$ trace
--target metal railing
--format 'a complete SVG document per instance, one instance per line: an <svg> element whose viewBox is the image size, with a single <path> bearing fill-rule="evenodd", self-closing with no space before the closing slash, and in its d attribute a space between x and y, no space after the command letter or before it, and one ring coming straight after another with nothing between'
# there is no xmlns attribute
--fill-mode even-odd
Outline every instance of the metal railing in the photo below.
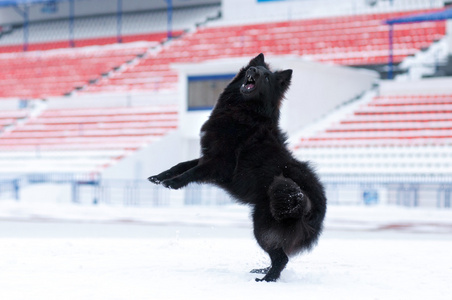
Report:
<svg viewBox="0 0 452 300"><path fill-rule="evenodd" d="M60 174L34 174L11 179L0 179L0 199L12 199L18 201L26 201L70 202L85 205L94 205L101 204L117 206L131 206L148 207L198 205L224 205L234 203L234 199L224 191L212 185L191 184L185 188L178 190L171 190L151 183L146 180L109 180ZM415 207L419 206L426 207L452 208L452 176L417 175L402 176L373 176L323 175L321 177L325 187L329 205L367 205L384 204Z"/></svg>

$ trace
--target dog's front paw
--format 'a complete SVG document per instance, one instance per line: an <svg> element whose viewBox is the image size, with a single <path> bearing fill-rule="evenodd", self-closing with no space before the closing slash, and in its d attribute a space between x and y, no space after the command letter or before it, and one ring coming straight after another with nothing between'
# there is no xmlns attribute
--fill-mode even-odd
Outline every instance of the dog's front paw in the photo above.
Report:
<svg viewBox="0 0 452 300"><path fill-rule="evenodd" d="M148 179L149 181L156 184L160 184L161 182L161 180L156 176L150 176Z"/></svg>
<svg viewBox="0 0 452 300"><path fill-rule="evenodd" d="M171 179L170 179L162 181L161 183L164 187L172 189L178 189L184 186L183 182L179 179L175 178Z"/></svg>

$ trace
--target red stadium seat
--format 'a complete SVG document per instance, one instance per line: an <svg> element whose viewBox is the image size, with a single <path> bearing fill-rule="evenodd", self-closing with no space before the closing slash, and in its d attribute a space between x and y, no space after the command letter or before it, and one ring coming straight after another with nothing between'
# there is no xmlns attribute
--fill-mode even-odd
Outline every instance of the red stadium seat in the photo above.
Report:
<svg viewBox="0 0 452 300"><path fill-rule="evenodd" d="M98 149L134 150L164 135L177 127L177 108L173 106L155 106L151 107L124 107L102 108L56 109L46 110L37 117L30 118L24 124L16 125L14 129L0 135L0 150L34 150L38 148L43 151L47 150L70 149L75 150ZM7 118L0 115L0 123ZM22 111L16 115L21 116ZM10 113L9 117L15 114Z"/></svg>
<svg viewBox="0 0 452 300"><path fill-rule="evenodd" d="M331 125L311 138L303 139L296 148L327 147L399 146L440 145L452 143L452 95L434 95L427 95L384 96L375 98L365 106L358 109L351 115L337 123Z"/></svg>
<svg viewBox="0 0 452 300"><path fill-rule="evenodd" d="M161 52L141 60L133 67L110 79L103 80L97 84L89 86L84 92L88 93L107 91L111 90L110 85L115 85L119 90L142 89L142 84L138 79L135 83L118 79L150 77L162 82L172 82L177 74L169 70L169 63L195 62L213 59L232 57L248 57L260 52L273 55L289 55L308 56L317 61L328 62L347 65L360 65L385 64L388 60L388 27L382 23L388 18L425 11L411 11L400 13L391 13L291 21L259 24L206 28L202 28L193 33L187 34L180 39L166 45ZM394 62L401 62L406 56L411 55L445 35L445 21L407 24L394 27ZM167 84L148 86L151 90L174 89L176 85ZM167 71L167 76L158 73L163 70Z"/></svg>
<svg viewBox="0 0 452 300"><path fill-rule="evenodd" d="M244 25L200 28L195 32L187 34L164 45L160 51L139 59L136 64L127 67L109 78L103 78L96 83L88 83L94 79L100 79L101 74L106 73L145 52L152 44L135 48L125 45L94 48L76 48L59 51L47 51L24 53L14 56L7 54L0 54L2 69L0 76L0 97L41 98L63 95L81 86L87 86L81 93L139 90L153 91L168 90L176 90L178 74L170 69L170 63L199 62L206 60L234 57L250 57L260 52L272 55L289 55L304 56L317 61L347 65L361 65L384 64L388 62L388 27L382 23L385 19L425 11L409 11L398 13L391 13L325 18ZM399 63L407 56L415 53L445 35L445 21L397 25L394 29L394 62ZM93 39L75 40L75 47L102 45L116 42L116 37L101 37ZM123 37L124 42L143 40L156 42L166 38L166 33L151 33ZM56 48L65 48L69 46L67 41L28 45L31 50L45 50ZM21 51L22 47L16 45L0 47L0 52L13 51ZM174 35L181 35L180 31Z"/></svg>

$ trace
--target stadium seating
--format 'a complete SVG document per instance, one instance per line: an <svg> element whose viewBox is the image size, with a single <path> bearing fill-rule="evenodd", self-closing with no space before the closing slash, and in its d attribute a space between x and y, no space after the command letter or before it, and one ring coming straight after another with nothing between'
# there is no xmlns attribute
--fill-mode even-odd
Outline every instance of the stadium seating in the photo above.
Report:
<svg viewBox="0 0 452 300"><path fill-rule="evenodd" d="M74 41L79 48L54 51L34 51L26 53L0 54L0 62L4 70L0 76L0 97L37 98L45 98L63 95L88 84L83 93L104 92L150 91L175 90L177 83L177 73L169 68L171 63L192 62L231 57L250 57L261 51L269 55L297 55L320 61L348 65L361 65L382 64L387 62L388 48L388 29L383 20L414 12L404 12L315 19L248 25L212 27L202 28L162 47L161 52L155 52L116 72L109 77L101 78L101 74L106 73L122 65L153 46L166 35L161 32L124 36L124 42L146 39L154 41L137 45L131 43L93 48L83 46L112 43L116 41L115 37L94 38ZM426 22L411 24L399 25L395 27L394 44L394 61L399 62L405 57L428 45L445 34L445 22ZM67 42L51 41L44 43L29 44L31 50L45 50L51 48L67 46ZM17 46L4 46L5 52L11 50Z"/></svg>
<svg viewBox="0 0 452 300"><path fill-rule="evenodd" d="M177 127L178 118L177 113L177 107L168 105L163 106L90 108L54 109L44 110L41 114L27 118L23 123L15 125L13 129L0 134L0 171L18 173L51 172L86 173L99 171L141 147L156 141ZM11 112L7 114L3 113L0 116L0 122L11 123L7 117L21 117L25 112L18 113Z"/></svg>
<svg viewBox="0 0 452 300"><path fill-rule="evenodd" d="M71 92L74 88L84 86L91 80L99 78L102 73L106 73L143 53L150 47L156 44L148 42L141 42L121 45L115 45L99 47L90 47L71 49L65 49L46 51L38 51L26 53L4 54L0 54L0 63L2 66L2 71L0 75L0 98L15 97L24 99L37 98L44 98L54 96L61 96L66 93Z"/></svg>
<svg viewBox="0 0 452 300"><path fill-rule="evenodd" d="M46 98L64 95L84 86L89 83L101 79L102 75L122 66L129 61L165 40L167 36L166 19L166 12L162 11L124 14L122 37L122 44L110 45L117 43L115 16L104 16L76 19L74 43L74 48L69 48L67 20L47 21L30 25L30 40L28 46L28 52L20 53L23 49L21 29L15 29L12 33L0 38L0 63L3 68L0 77L0 98L6 98L11 97L25 99ZM177 36L181 35L183 30L194 26L196 22L203 22L206 17L218 14L218 5L203 6L175 9L172 35ZM155 85L151 86L144 84L141 88L155 90ZM141 82L136 80L135 85L140 86ZM102 28L108 28L109 32L104 32ZM50 50L64 47L67 49ZM96 30L91 29L96 25Z"/></svg>
<svg viewBox="0 0 452 300"><path fill-rule="evenodd" d="M316 19L271 23L234 26L223 26L202 28L181 38L163 47L162 51L139 61L135 66L113 76L88 87L85 92L101 92L123 90L155 90L174 89L177 82L177 73L169 68L170 63L197 62L212 59L235 57L251 57L262 51L268 55L292 55L301 56L318 61L347 65L364 65L385 64L388 60L389 41L388 36L388 26L383 24L384 20L408 14L416 13L424 11L412 11L410 12L377 14ZM434 41L444 36L445 32L445 21L437 22L414 23L395 26L394 37L394 62L399 62L405 57L418 51L422 48L427 47Z"/></svg>
<svg viewBox="0 0 452 300"><path fill-rule="evenodd" d="M389 176L384 180L390 180L390 176L402 175L407 176L415 176L419 174L449 175L452 168L452 94L421 94L417 95L387 95L375 97L369 102L356 109L353 113L317 132L311 134L295 143L294 150L297 155L304 160L314 161L320 173L324 175L330 175L339 174L349 176L360 174Z"/></svg>
<svg viewBox="0 0 452 300"><path fill-rule="evenodd" d="M161 41L167 34L167 14L165 10L156 10L140 12L124 13L121 22L121 33L123 42L136 41ZM107 43L117 43L118 26L116 13L108 15L84 17L75 19L73 26L73 38L76 46L92 45L98 41L102 44ZM69 33L70 23L69 18L64 19L52 20L29 23L29 50L44 50L70 47L69 40L70 38ZM185 30L194 26L194 24L205 21L206 17L211 17L217 15L220 9L218 4L200 6L175 8L173 11L172 26L173 35L179 35ZM7 35L0 37L0 52L22 51L23 38L24 36L23 27L19 27L15 26Z"/></svg>
<svg viewBox="0 0 452 300"><path fill-rule="evenodd" d="M16 124L21 119L26 118L29 114L29 110L23 109L19 110L0 110L0 138L2 133L6 128L7 128Z"/></svg>
<svg viewBox="0 0 452 300"><path fill-rule="evenodd" d="M28 119L25 123L17 125L12 131L5 132L0 140L0 149L18 149L33 150L37 148L41 150L70 149L119 149L134 150L144 144L164 135L168 131L177 127L177 109L172 106L166 106L158 107L153 106L149 107L91 108L69 109L52 109L44 110L39 116Z"/></svg>
<svg viewBox="0 0 452 300"><path fill-rule="evenodd" d="M87 36L75 40L76 48L52 50L47 49L67 47L59 41L48 41L30 44L31 53L0 54L3 71L0 75L0 97L45 98L62 95L84 85L80 93L177 90L178 74L169 68L171 63L197 62L212 59L235 57L251 57L260 51L270 55L293 55L324 62L347 65L385 64L388 58L388 27L382 23L386 19L422 11L405 12L312 19L245 25L203 27L163 45L159 50L149 52L166 34L161 32L131 34L123 37L124 44L107 45L116 41L115 36L93 37ZM13 160L17 163L24 157L23 168L30 171L42 165L42 159L57 170L60 162L66 171L77 170L93 171L111 164L114 160L159 138L177 126L177 107L147 107L138 108L50 108L31 118L27 109L0 114L0 125L9 128L1 133L0 149L5 160L0 160L4 167L13 168ZM349 117L296 144L296 150L318 155L326 151L324 157L330 155L329 148L340 149L393 146L431 146L447 144L452 140L452 122L448 116L452 111L452 95L432 95L428 96L384 96L376 98ZM413 24L396 25L394 35L394 61L398 62L445 35L445 22L426 22ZM137 40L148 40L148 42L132 42ZM13 156L18 150L22 155ZM109 76L100 76L109 72Z"/></svg>
<svg viewBox="0 0 452 300"><path fill-rule="evenodd" d="M450 171L452 167L452 152L450 146L434 146L430 145L405 147L401 146L387 147L373 145L375 146L358 147L311 147L313 148L303 147L299 148L295 153L301 159L305 161L310 161L316 168L322 177L340 181L353 178L365 181L365 175L379 177L378 181L383 182L389 182L398 176L402 176L416 183L416 176L446 176L450 178Z"/></svg>
<svg viewBox="0 0 452 300"><path fill-rule="evenodd" d="M167 36L167 32L156 32L154 33L140 34L132 35L128 35L122 36L122 42L126 43L142 41L152 42L153 46L165 40ZM27 45L28 51L43 51L55 49L71 48L72 47L68 39L63 41L59 41L41 42L30 43ZM117 43L117 37L113 36L114 37L106 37L90 38L80 39L74 40L73 46L76 47L97 46L114 44ZM0 46L0 53L6 53L19 52L23 51L23 45L21 44L12 45ZM182 35L182 31L174 31L172 35L177 36Z"/></svg>
<svg viewBox="0 0 452 300"><path fill-rule="evenodd" d="M452 140L452 94L447 95L418 95L386 96L376 97L368 104L357 110L353 114L312 137L303 140L299 147L344 147L367 146L417 146L450 144Z"/></svg>

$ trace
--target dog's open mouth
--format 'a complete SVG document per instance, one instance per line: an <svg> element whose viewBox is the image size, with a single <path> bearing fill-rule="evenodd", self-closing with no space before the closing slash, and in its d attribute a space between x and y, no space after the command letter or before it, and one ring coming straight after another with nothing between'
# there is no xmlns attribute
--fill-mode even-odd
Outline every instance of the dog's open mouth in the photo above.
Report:
<svg viewBox="0 0 452 300"><path fill-rule="evenodd" d="M249 75L247 75L244 83L243 84L241 88L243 92L250 92L255 88L256 82L253 76Z"/></svg>

